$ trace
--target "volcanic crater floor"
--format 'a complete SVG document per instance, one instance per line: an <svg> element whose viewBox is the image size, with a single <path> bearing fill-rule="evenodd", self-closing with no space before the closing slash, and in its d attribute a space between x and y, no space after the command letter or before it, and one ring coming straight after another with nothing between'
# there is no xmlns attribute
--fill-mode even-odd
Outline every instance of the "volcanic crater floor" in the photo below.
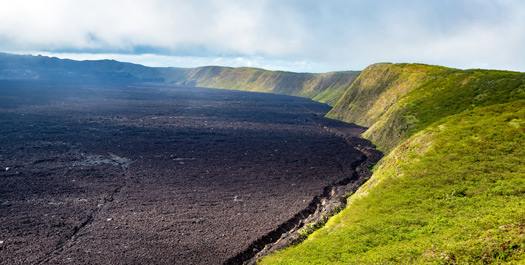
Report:
<svg viewBox="0 0 525 265"><path fill-rule="evenodd" d="M353 174L355 169L351 166L364 155L326 128L335 127L352 139L357 139L365 128L322 118L331 107L307 99L280 95L200 88L147 86L114 86L46 85L29 82L1 82L0 87L0 264L221 264L303 209L328 186Z"/></svg>

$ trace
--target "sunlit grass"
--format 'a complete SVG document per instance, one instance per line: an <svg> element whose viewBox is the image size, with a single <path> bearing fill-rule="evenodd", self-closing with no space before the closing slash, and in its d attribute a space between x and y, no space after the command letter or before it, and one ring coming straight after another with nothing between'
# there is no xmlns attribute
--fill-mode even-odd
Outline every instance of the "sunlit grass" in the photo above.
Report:
<svg viewBox="0 0 525 265"><path fill-rule="evenodd" d="M463 70L419 64L378 64L365 69L330 112L328 117L361 124L370 128L364 135L386 153L411 136L435 122L447 116L482 107L508 102L525 98L525 73L489 70Z"/></svg>
<svg viewBox="0 0 525 265"><path fill-rule="evenodd" d="M524 263L525 257L525 101L517 101L509 103L481 108L444 118L416 134L395 149L381 161L371 180L349 199L349 207L328 221L325 227L315 232L302 244L292 247L264 259L262 264L419 264L423 263L448 264Z"/></svg>
<svg viewBox="0 0 525 265"><path fill-rule="evenodd" d="M306 73L298 73L279 71L270 71L262 69L243 67L239 68L217 67L212 66L197 68L187 71L183 79L187 81L192 81L198 86L238 90L263 92L290 95L310 98L333 106L341 96L348 88L359 74L359 71L348 71L324 73L320 74Z"/></svg>

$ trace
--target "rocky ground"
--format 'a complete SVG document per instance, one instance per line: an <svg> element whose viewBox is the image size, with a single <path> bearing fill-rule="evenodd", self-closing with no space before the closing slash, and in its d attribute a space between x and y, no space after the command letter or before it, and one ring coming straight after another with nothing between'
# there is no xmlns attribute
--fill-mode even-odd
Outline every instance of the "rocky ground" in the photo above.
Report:
<svg viewBox="0 0 525 265"><path fill-rule="evenodd" d="M197 88L144 86L107 87L48 85L29 82L13 82L1 81L0 89L0 264L220 264L243 251L253 242L274 229L308 206L314 197L323 193L323 188L352 175L355 162L363 159L363 154L343 139L329 129L331 125L348 136L358 136L364 129L320 118L329 110L329 106L306 99L267 94Z"/></svg>

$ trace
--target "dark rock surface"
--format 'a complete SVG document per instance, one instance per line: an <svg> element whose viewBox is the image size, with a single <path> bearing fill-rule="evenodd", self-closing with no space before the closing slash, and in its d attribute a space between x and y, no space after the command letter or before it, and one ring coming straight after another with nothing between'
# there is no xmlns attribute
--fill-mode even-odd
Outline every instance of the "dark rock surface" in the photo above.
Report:
<svg viewBox="0 0 525 265"><path fill-rule="evenodd" d="M354 125L337 123L337 131L346 134L344 139L327 129L333 122L320 117L330 110L328 106L305 99L276 95L211 89L150 86L95 87L91 86L62 86L31 82L0 81L0 264L220 264L246 249L252 243L309 206L313 198L323 193L323 189L354 174L353 164L363 159L364 154L347 143L362 133L364 129Z"/></svg>

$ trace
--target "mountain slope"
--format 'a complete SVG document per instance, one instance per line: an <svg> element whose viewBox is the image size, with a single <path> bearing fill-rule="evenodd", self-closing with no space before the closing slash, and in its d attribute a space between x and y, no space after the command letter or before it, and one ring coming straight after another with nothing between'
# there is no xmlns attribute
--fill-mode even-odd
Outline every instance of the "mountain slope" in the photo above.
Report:
<svg viewBox="0 0 525 265"><path fill-rule="evenodd" d="M298 73L278 71L270 71L261 69L241 67L242 68L233 68L213 66L201 67L190 70L186 77L187 81L199 86L250 91L266 92L306 97L325 103L335 103L352 83L358 75L358 71L333 72L320 74L306 73Z"/></svg>
<svg viewBox="0 0 525 265"><path fill-rule="evenodd" d="M462 70L418 64L378 64L371 66L364 70L327 115L328 117L369 127L364 136L372 141L383 151L388 152L413 134L444 117L464 111L525 98L525 73L489 70Z"/></svg>
<svg viewBox="0 0 525 265"><path fill-rule="evenodd" d="M503 263L522 264L525 260L525 160L525 73L488 70L462 70L418 64L377 64L365 69L329 113L330 117L371 126L364 134L388 154L379 162L371 179L349 198L347 208L331 219L325 227L313 233L305 242L265 258L261 264L438 264Z"/></svg>
<svg viewBox="0 0 525 265"><path fill-rule="evenodd" d="M525 261L525 150L525 101L521 100L478 109L447 117L414 135L397 147L380 162L377 170L369 181L350 197L347 208L331 219L324 227L313 234L303 243L263 259L262 264L466 264L512 263L519 264Z"/></svg>

